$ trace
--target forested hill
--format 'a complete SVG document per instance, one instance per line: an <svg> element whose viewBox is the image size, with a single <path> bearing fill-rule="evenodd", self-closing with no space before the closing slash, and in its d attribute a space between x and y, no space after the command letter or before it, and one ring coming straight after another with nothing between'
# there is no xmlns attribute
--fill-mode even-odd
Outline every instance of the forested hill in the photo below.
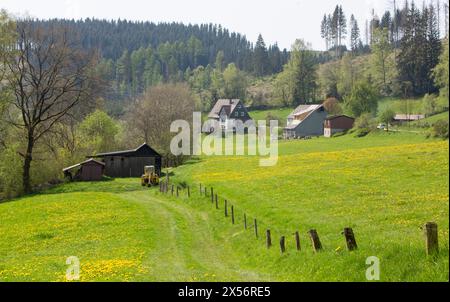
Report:
<svg viewBox="0 0 450 302"><path fill-rule="evenodd" d="M123 106L121 103L144 92L146 88L160 83L175 82L186 82L200 71L207 70L210 74L213 67L222 72L230 63L238 70L259 77L279 73L287 62L289 58L289 53L286 49L280 50L277 44L266 46L261 34L255 44L251 43L245 36L239 33L231 32L220 25L208 24L195 25L178 23L166 23L138 22L122 20L113 21L93 19L77 20L55 19L51 20L28 20L32 27L41 28L48 32L60 28L67 30L84 49L95 49L102 57L101 62L96 66L100 77L110 83L106 98L114 103L120 112ZM207 96L210 100L214 96Z"/></svg>
<svg viewBox="0 0 450 302"><path fill-rule="evenodd" d="M83 48L95 48L99 50L103 58L115 61L121 57L125 50L130 53L141 48L151 47L156 49L160 46L169 43L177 46L178 57L184 57L186 67L194 68L200 65L206 66L215 62L218 52L223 51L224 64L235 63L240 70L253 71L254 67L251 58L254 48L253 43L247 40L246 36L235 32L231 32L227 29L215 24L187 25L180 23L160 23L120 20L104 20L94 19L76 20L55 19L51 20L34 20L30 23L43 27L56 26L66 27L80 35ZM266 69L266 73L272 73L280 71L288 56L287 49L282 50L275 44L267 47L271 67Z"/></svg>

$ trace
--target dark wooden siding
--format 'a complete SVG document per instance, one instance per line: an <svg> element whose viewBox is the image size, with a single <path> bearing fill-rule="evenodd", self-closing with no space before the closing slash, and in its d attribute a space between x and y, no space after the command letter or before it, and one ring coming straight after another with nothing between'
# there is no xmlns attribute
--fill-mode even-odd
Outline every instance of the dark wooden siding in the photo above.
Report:
<svg viewBox="0 0 450 302"><path fill-rule="evenodd" d="M80 179L83 181L98 181L102 179L104 167L100 164L94 162L90 162L82 165L80 173Z"/></svg>
<svg viewBox="0 0 450 302"><path fill-rule="evenodd" d="M160 176L161 170L161 159L158 157L129 157L113 156L109 156L104 158L105 163L106 165L105 174L110 177L140 177L144 172L144 166L155 166L156 171Z"/></svg>
<svg viewBox="0 0 450 302"><path fill-rule="evenodd" d="M331 119L325 121L325 128L337 129L346 130L353 128L354 120L354 119L349 117L343 116L339 116L341 117L338 117Z"/></svg>

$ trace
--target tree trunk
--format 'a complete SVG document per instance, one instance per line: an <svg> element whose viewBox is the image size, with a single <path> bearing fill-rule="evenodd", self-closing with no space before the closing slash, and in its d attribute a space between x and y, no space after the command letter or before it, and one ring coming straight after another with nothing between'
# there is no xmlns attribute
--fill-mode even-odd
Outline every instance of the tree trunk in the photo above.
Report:
<svg viewBox="0 0 450 302"><path fill-rule="evenodd" d="M32 159L32 155L34 144L32 131L28 135L28 141L27 148L26 152L24 156L23 173L23 187L24 193L29 194L32 190L31 186L30 171Z"/></svg>

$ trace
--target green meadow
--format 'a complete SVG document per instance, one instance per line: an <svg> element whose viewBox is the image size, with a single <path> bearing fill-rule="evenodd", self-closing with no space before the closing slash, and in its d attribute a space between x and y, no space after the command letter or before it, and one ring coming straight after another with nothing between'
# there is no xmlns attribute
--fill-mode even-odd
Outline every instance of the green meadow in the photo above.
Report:
<svg viewBox="0 0 450 302"><path fill-rule="evenodd" d="M331 139L317 138L306 141L280 141L278 164L272 167L259 167L259 157L245 156L216 156L195 158L184 165L170 171L171 181L181 187L190 186L191 198L187 198L187 189L181 190L179 197L159 192L158 188L142 188L138 179L120 179L91 183L68 183L34 195L0 203L0 281L65 281L67 256L77 256L80 261L80 281L366 281L367 257L374 256L380 259L380 281L448 281L449 257L449 154L449 141L426 139L420 133L374 133L361 139L348 135ZM430 220L439 225L439 254L427 257L422 226ZM347 252L342 231L345 226L353 228L359 250ZM199 192L199 184L213 188L219 196L219 209ZM314 253L307 232L316 228L323 246L322 252ZM224 198L234 207L235 225L224 214ZM267 250L265 243L265 231L271 230L273 246ZM296 250L293 234L296 230L300 233L301 251ZM279 242L281 235L286 237L286 253L280 253ZM253 228L253 218L258 222L258 239ZM249 227L244 229L244 213Z"/></svg>

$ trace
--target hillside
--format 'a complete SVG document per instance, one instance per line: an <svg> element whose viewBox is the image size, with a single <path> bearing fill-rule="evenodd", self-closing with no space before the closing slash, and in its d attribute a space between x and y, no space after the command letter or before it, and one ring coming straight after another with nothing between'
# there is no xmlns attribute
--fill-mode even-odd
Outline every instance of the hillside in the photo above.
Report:
<svg viewBox="0 0 450 302"><path fill-rule="evenodd" d="M381 259L381 281L448 281L448 186L448 141L427 140L421 135L402 133L381 133L358 139L348 136L328 140L323 138L306 141L281 142L279 164L271 168L261 168L254 157L203 157L173 171L173 182L191 184L192 196L188 199L184 190L179 198L162 194L156 189L141 188L137 179L122 179L93 183L72 183L59 186L42 193L0 204L0 281L63 280L66 268L65 261L68 256L78 256L81 262L81 281L351 281L365 281L366 257L376 256ZM436 259L426 259L423 234L420 228L426 221L436 221L439 226L440 254ZM360 250L349 253L340 231L349 226L354 229ZM213 187L219 195L219 210L215 210L209 199L198 195L198 183ZM323 253L313 254L306 232L312 228L317 229L324 248ZM230 217L224 218L223 197L235 206L236 224L231 224ZM270 251L265 248L264 235L266 228L271 228L274 246ZM292 234L296 230L300 231L302 251L296 252ZM282 235L286 236L287 253L281 255L277 242ZM259 239L255 239L252 223L253 217L258 219ZM246 212L250 228L245 232L242 219Z"/></svg>

